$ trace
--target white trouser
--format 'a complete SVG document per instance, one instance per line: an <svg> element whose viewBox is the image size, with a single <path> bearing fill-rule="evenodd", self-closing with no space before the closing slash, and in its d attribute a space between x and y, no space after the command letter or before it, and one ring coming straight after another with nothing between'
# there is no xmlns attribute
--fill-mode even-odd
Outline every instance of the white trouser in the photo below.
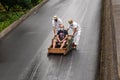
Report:
<svg viewBox="0 0 120 80"><path fill-rule="evenodd" d="M80 44L79 43L80 37L80 33L82 32L79 31L77 32L76 32L73 39L73 43L76 45Z"/></svg>

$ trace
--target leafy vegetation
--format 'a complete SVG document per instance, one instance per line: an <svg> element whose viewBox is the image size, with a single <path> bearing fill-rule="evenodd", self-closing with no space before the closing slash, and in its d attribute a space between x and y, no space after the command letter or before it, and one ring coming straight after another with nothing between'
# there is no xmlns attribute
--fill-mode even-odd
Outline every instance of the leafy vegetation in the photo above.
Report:
<svg viewBox="0 0 120 80"><path fill-rule="evenodd" d="M44 0L0 0L0 32L12 23L18 19L28 11L30 10L28 9L30 9L42 1Z"/></svg>

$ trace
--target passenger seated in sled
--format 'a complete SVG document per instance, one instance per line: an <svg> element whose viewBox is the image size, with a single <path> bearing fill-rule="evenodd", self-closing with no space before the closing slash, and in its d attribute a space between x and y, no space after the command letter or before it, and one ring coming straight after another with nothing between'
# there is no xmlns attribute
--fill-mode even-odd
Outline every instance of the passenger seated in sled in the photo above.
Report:
<svg viewBox="0 0 120 80"><path fill-rule="evenodd" d="M52 44L53 46L51 47L55 48L59 45L60 45L60 49L62 49L66 44L68 36L68 34L67 30L64 29L64 25L62 23L60 26L60 30L58 30L57 35L53 40Z"/></svg>

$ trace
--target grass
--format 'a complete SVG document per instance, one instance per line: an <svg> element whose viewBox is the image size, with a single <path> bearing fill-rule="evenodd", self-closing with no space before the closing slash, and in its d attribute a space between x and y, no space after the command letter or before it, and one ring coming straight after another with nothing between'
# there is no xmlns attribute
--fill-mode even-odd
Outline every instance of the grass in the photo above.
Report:
<svg viewBox="0 0 120 80"><path fill-rule="evenodd" d="M39 3L43 1L44 0L39 0Z"/></svg>
<svg viewBox="0 0 120 80"><path fill-rule="evenodd" d="M21 7L17 6L16 5L16 9L12 8L15 10L11 10L8 12L7 13L1 5L0 3L0 33L2 31L15 21L17 20L28 11L30 10L25 10L24 8L24 11ZM39 0L39 3L43 1L44 0Z"/></svg>
<svg viewBox="0 0 120 80"><path fill-rule="evenodd" d="M26 13L24 12L20 11L22 12L0 12L0 32L10 25L12 23L18 19L24 14Z"/></svg>

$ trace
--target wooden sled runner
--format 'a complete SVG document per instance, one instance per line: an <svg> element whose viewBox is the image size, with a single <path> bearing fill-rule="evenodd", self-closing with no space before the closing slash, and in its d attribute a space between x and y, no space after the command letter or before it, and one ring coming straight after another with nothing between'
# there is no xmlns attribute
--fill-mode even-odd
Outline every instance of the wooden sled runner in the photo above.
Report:
<svg viewBox="0 0 120 80"><path fill-rule="evenodd" d="M61 49L59 47L57 48L52 48L52 43L48 49L48 55L51 54L61 54L66 55L72 48L72 43L73 39L71 35L69 35L66 43L65 47Z"/></svg>

